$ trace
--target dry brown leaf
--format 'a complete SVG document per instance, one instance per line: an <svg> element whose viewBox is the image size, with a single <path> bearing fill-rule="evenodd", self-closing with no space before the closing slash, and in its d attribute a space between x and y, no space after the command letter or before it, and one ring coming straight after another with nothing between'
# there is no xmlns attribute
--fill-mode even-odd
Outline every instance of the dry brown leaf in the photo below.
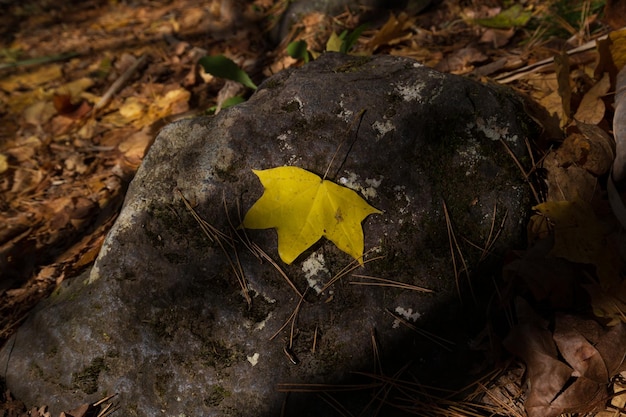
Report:
<svg viewBox="0 0 626 417"><path fill-rule="evenodd" d="M557 76L558 90L557 90L560 98L563 111L563 117L561 120L561 125L562 127L566 126L569 121L571 114L571 96L572 92L571 85L570 72L569 57L567 53L564 52L559 55L554 55L554 61L555 71Z"/></svg>
<svg viewBox="0 0 626 417"><path fill-rule="evenodd" d="M34 190L40 183L43 180L44 176L43 172L41 170L29 169L25 169L19 168L15 170L13 180L13 185L11 188L10 192L14 194L24 194Z"/></svg>
<svg viewBox="0 0 626 417"><path fill-rule="evenodd" d="M551 402L562 389L571 376L572 368L557 359L557 350L550 332L547 328L548 323L533 312L524 300L516 300L516 308L519 320L519 324L514 327L503 343L508 350L522 359L527 367L527 377L530 382L530 390L524 405L529 417L549 417L559 415L563 410L551 407Z"/></svg>
<svg viewBox="0 0 626 417"><path fill-rule="evenodd" d="M495 48L500 48L508 44L511 39L515 33L514 27L509 29L488 29L481 35L480 42L492 45Z"/></svg>
<svg viewBox="0 0 626 417"><path fill-rule="evenodd" d="M578 377L586 377L598 384L597 390L602 385L608 382L609 375L605 364L597 349L589 341L598 340L601 330L599 324L590 320L585 321L572 316L559 316L556 321L553 338L563 358L574 370L571 376ZM575 327L587 327L585 336Z"/></svg>
<svg viewBox="0 0 626 417"><path fill-rule="evenodd" d="M136 132L119 144L118 148L125 156L128 160L142 159L145 153L153 138L148 129L143 129L142 131Z"/></svg>
<svg viewBox="0 0 626 417"><path fill-rule="evenodd" d="M415 17L410 16L406 13L402 12L396 17L392 12L386 23L379 29L371 40L367 43L367 49L372 52L381 46L386 45L392 45L401 42L412 35L409 30L415 21Z"/></svg>
<svg viewBox="0 0 626 417"><path fill-rule="evenodd" d="M595 125L599 124L604 119L605 111L605 106L603 98L608 92L611 86L609 74L608 73L604 73L603 77L585 94L574 116L574 119L583 123Z"/></svg>
<svg viewBox="0 0 626 417"><path fill-rule="evenodd" d="M447 56L435 66L436 69L443 72L448 72L456 74L462 74L471 71L473 68L473 64L486 61L488 57L478 49L473 47L466 47L455 51Z"/></svg>
<svg viewBox="0 0 626 417"><path fill-rule="evenodd" d="M547 170L548 201L574 200L579 199L590 202L597 189L597 177L606 174L613 159L613 150L612 139L596 126L579 123L577 125L582 134L576 133L570 134L564 141L559 148L548 153L542 164L543 168Z"/></svg>
<svg viewBox="0 0 626 417"><path fill-rule="evenodd" d="M626 332L623 324L607 330L596 322L567 315L556 315L554 335L548 330L547 322L536 315L530 308L526 302L518 300L516 305L519 321L504 342L507 349L521 358L526 364L529 383L529 390L525 405L529 417L555 417L563 413L591 411L601 405L609 380L621 365L625 352ZM568 363L560 361L560 357Z"/></svg>
<svg viewBox="0 0 626 417"><path fill-rule="evenodd" d="M596 125L589 125L577 121L576 125L580 131L584 136L584 142L587 142L587 145L581 146L587 150L581 150L581 158L582 166L594 175L599 176L607 174L610 170L615 157L615 142L604 130Z"/></svg>
<svg viewBox="0 0 626 417"><path fill-rule="evenodd" d="M597 178L584 168L573 164L567 165L561 165L557 152L550 152L543 162L543 166L547 171L547 180L548 192L547 201L567 201L579 199L583 201L591 201L597 187Z"/></svg>
<svg viewBox="0 0 626 417"><path fill-rule="evenodd" d="M626 67L618 72L616 83L615 110L613 122L613 128L616 145L616 157L613 166L613 181L618 182L626 178Z"/></svg>
<svg viewBox="0 0 626 417"><path fill-rule="evenodd" d="M584 270L578 265L562 259L550 257L549 255L554 243L552 238L545 238L538 241L519 258L507 264L503 270L504 277L509 281L515 281L521 280L530 291L534 299L541 302L547 302L553 309L568 309L575 308L581 303L586 301L586 294L578 288L577 283L584 278ZM546 219L541 216L537 216L536 219Z"/></svg>
<svg viewBox="0 0 626 417"><path fill-rule="evenodd" d="M563 258L575 263L584 263L596 265L599 261L601 253L605 250L605 237L608 231L607 226L597 218L590 205L582 201L555 201L538 204L532 208L548 218L553 225L555 242L551 252L552 256Z"/></svg>
<svg viewBox="0 0 626 417"><path fill-rule="evenodd" d="M25 108L22 114L25 122L30 124L34 126L40 127L44 124L48 122L56 112L54 106L51 102L47 101L37 101Z"/></svg>

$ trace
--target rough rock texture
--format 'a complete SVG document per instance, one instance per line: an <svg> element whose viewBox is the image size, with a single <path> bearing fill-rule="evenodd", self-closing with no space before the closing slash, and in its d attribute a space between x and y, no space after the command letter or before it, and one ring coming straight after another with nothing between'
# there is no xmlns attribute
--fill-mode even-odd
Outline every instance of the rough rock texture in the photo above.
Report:
<svg viewBox="0 0 626 417"><path fill-rule="evenodd" d="M445 202L467 265L476 271L482 248L502 224L501 234L490 250L495 255L520 242L530 194L504 143L525 163L524 142L532 126L509 91L437 72L408 59L393 57L351 57L328 53L302 69L286 71L267 80L248 102L209 117L172 123L161 131L130 187L123 210L90 273L59 289L35 311L0 354L9 389L29 404L50 404L54 412L116 392L125 416L277 416L286 398L286 415L333 415L331 409L315 395L277 393L280 383L344 383L354 381L352 371L374 372L373 334L386 372L392 372L412 360L411 372L427 383L434 375L450 381L468 360L466 351L445 355L445 350L400 323L393 315L402 316L414 325L457 340L457 348L468 344L461 329L470 322L457 304L456 285L443 206ZM289 319L300 299L270 262L258 260L241 240L210 241L181 199L181 192L205 221L228 236L243 235L236 228L242 215L264 191L251 170L294 164L322 175L332 161L329 178L355 189L384 214L369 216L363 224L368 262L318 295L317 290L352 261L329 242L321 241L289 266L278 263L302 293L308 288L296 321L271 338ZM350 274L368 275L433 289L430 294L404 289L349 284L367 280ZM274 230L247 231L247 238L278 260ZM372 390L340 399L357 413L370 399ZM231 265L239 261L252 303L248 303ZM293 327L292 349L286 348ZM463 298L471 299L465 287Z"/></svg>

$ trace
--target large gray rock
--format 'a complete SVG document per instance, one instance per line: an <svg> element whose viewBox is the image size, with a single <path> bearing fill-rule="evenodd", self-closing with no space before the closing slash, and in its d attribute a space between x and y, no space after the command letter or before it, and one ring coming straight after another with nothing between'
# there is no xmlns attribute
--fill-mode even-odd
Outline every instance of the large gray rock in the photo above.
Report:
<svg viewBox="0 0 626 417"><path fill-rule="evenodd" d="M301 69L286 71L267 80L249 101L214 116L178 122L163 128L130 186L124 208L90 273L65 285L40 305L0 354L9 389L28 404L50 404L54 412L117 392L125 416L277 416L287 397L286 415L333 415L328 405L313 394L286 394L276 391L280 383L353 383L352 371L374 372L373 334L388 373L412 361L408 370L425 382L433 376L454 380L451 371L461 374L468 359L464 348L447 355L444 349L401 324L393 315L402 316L414 325L456 340L458 349L467 344L467 333L459 330L470 324L459 305L444 209L445 201L465 263L475 271L521 240L530 193L505 144L525 163L524 144L532 124L509 91L437 72L408 59L393 57L355 57L327 54ZM323 293L316 292L352 259L324 239L288 266L277 262L301 293L308 289L293 328L292 350L285 349L292 327L288 325L272 339L297 306L300 298L269 262L262 262L239 240L218 242L207 239L180 197L182 193L202 218L224 234L235 237L241 216L264 191L251 170L292 164L323 175L331 161L330 178L355 189L384 214L369 216L363 223L367 259L379 258L352 272L432 289L432 294L397 288L349 284L365 280L348 274ZM277 260L276 233L272 230L247 231L248 238ZM358 411L371 399L371 391L341 400ZM239 262L252 302L247 303L230 262ZM502 228L484 263L481 248ZM462 285L462 298L471 305L468 289ZM458 270L463 267L458 253L454 253ZM295 355L300 364L294 365L286 353Z"/></svg>

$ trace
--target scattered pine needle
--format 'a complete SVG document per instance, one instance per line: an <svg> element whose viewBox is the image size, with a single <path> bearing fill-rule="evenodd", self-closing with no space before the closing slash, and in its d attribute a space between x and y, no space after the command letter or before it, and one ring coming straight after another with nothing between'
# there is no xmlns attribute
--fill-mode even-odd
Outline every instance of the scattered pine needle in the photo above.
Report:
<svg viewBox="0 0 626 417"><path fill-rule="evenodd" d="M352 260L350 263L343 268L329 280L329 282L324 285L320 291L321 294L325 291L337 281L344 277L353 271L361 266L359 263L359 259L364 259L362 258ZM379 260L384 258L384 256L379 256L369 259L363 261L364 264L374 261Z"/></svg>
<svg viewBox="0 0 626 417"><path fill-rule="evenodd" d="M385 311L397 320L402 324L419 334L428 340L448 351L452 351L453 350L449 347L454 345L454 343L442 337L436 335L430 332L420 329L411 323L403 317L398 315L387 309Z"/></svg>
<svg viewBox="0 0 626 417"><path fill-rule="evenodd" d="M275 261L264 251L255 243L251 243L252 250L256 253L262 258L268 261L278 272L285 280L288 284L301 299L303 298L303 295L297 288L286 273L280 267L276 261Z"/></svg>
<svg viewBox="0 0 626 417"><path fill-rule="evenodd" d="M350 281L350 284L357 285L378 286L387 287L391 287L426 293L432 293L435 291L423 287L382 278L358 274L354 274L351 276L367 280L373 281L375 282L354 281Z"/></svg>
<svg viewBox="0 0 626 417"><path fill-rule="evenodd" d="M467 278L471 294L474 301L476 300L470 278L469 274L469 270L457 240L456 238L445 200L443 203L443 209L448 233L449 245L453 265L458 296L461 302L463 301L460 284L460 274L464 271ZM463 270L459 270L457 266L457 262L455 254L455 250L457 252L463 266Z"/></svg>
<svg viewBox="0 0 626 417"><path fill-rule="evenodd" d="M240 264L238 253L234 244L234 239L220 231L200 217L179 189L176 190L179 194L186 207L200 226L205 235L213 242L218 244L228 261L234 273L241 288L243 296L250 308L252 303L244 273L241 263ZM224 241L234 250L235 258L234 262L229 252L224 245Z"/></svg>
<svg viewBox="0 0 626 417"><path fill-rule="evenodd" d="M269 338L269 340L273 340L293 319L294 322L299 311L301 305L304 299L304 295L303 295L294 309L292 313L282 326ZM289 347L291 348L292 347L292 343L290 340L290 344Z"/></svg>

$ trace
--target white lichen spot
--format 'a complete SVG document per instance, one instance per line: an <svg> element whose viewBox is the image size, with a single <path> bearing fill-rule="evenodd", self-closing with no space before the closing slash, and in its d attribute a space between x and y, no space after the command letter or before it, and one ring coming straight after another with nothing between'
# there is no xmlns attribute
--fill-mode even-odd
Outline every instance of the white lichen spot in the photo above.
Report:
<svg viewBox="0 0 626 417"><path fill-rule="evenodd" d="M347 171L346 176L339 178L339 183L344 186L360 193L367 199L371 199L377 197L377 189L385 178L381 175L378 179L370 178L366 178L364 181L366 185L364 186L358 182L358 176L353 172Z"/></svg>
<svg viewBox="0 0 626 417"><path fill-rule="evenodd" d="M460 164L466 168L465 176L470 176L474 174L476 166L480 161L487 158L478 151L479 146L478 142L474 138L470 138L463 146L457 150L457 154L461 157Z"/></svg>
<svg viewBox="0 0 626 417"><path fill-rule="evenodd" d="M260 357L259 353L255 353L251 356L247 356L247 359L248 361L253 367L257 365L259 357Z"/></svg>
<svg viewBox="0 0 626 417"><path fill-rule="evenodd" d="M309 287L315 290L317 294L321 293L323 287L322 282L322 278L329 278L329 270L326 268L324 256L320 253L312 253L303 263L302 270L308 283Z"/></svg>
<svg viewBox="0 0 626 417"><path fill-rule="evenodd" d="M386 121L377 121L372 124L372 128L378 132L377 136L377 140L382 138L388 133L395 130L396 128L394 124L389 120L384 120Z"/></svg>
<svg viewBox="0 0 626 417"><path fill-rule="evenodd" d="M395 85L396 92L406 101L416 101L420 103L428 102L429 103L439 96L443 90L443 86L446 74L434 71L427 76L431 79L438 80L440 81L438 85L431 85L428 92L426 91L427 85L424 81L419 81L412 84L406 83L399 83Z"/></svg>
<svg viewBox="0 0 626 417"><path fill-rule="evenodd" d="M400 306L398 306L395 310L396 313L408 321L415 322L422 315L418 312L413 312L413 309L411 308L406 309ZM393 323L392 327L394 328L398 328L400 324L400 320L396 319Z"/></svg>
<svg viewBox="0 0 626 417"><path fill-rule="evenodd" d="M509 127L505 126L501 126L495 115L486 120L480 117L476 121L476 129L480 132L484 134L488 138L494 141L503 140L513 143L518 141L518 135L509 135Z"/></svg>
<svg viewBox="0 0 626 417"><path fill-rule="evenodd" d="M256 323L255 327L254 325L254 330L263 330L266 325L268 321L273 315L273 314L274 313L270 312L265 319L260 322Z"/></svg>
<svg viewBox="0 0 626 417"><path fill-rule="evenodd" d="M416 68L419 68L425 66L422 63L416 62L412 65Z"/></svg>
<svg viewBox="0 0 626 417"><path fill-rule="evenodd" d="M303 113L303 109L304 105L303 101L297 96L292 97L294 98L287 104L295 103L294 102L298 105L298 109L300 113Z"/></svg>
<svg viewBox="0 0 626 417"><path fill-rule="evenodd" d="M341 110L337 115L339 118L347 122L351 120L354 113L353 111L348 109L344 108L344 104L343 100L340 100L339 105L341 109ZM340 96L343 97L343 94Z"/></svg>
<svg viewBox="0 0 626 417"><path fill-rule="evenodd" d="M277 138L280 142L280 143L279 147L281 151L292 151L293 147L290 141L291 134L291 130L289 130L285 133L283 133L277 136Z"/></svg>
<svg viewBox="0 0 626 417"><path fill-rule="evenodd" d="M402 97L404 101L414 101L423 102L423 97L422 93L426 86L425 82L419 82L413 85L405 84L400 84L400 83L396 85L396 92Z"/></svg>
<svg viewBox="0 0 626 417"><path fill-rule="evenodd" d="M407 203L399 207L399 213L404 215L411 212L411 199L406 192L405 186L398 186L398 185L393 188L395 195L396 200L400 201L404 200Z"/></svg>

